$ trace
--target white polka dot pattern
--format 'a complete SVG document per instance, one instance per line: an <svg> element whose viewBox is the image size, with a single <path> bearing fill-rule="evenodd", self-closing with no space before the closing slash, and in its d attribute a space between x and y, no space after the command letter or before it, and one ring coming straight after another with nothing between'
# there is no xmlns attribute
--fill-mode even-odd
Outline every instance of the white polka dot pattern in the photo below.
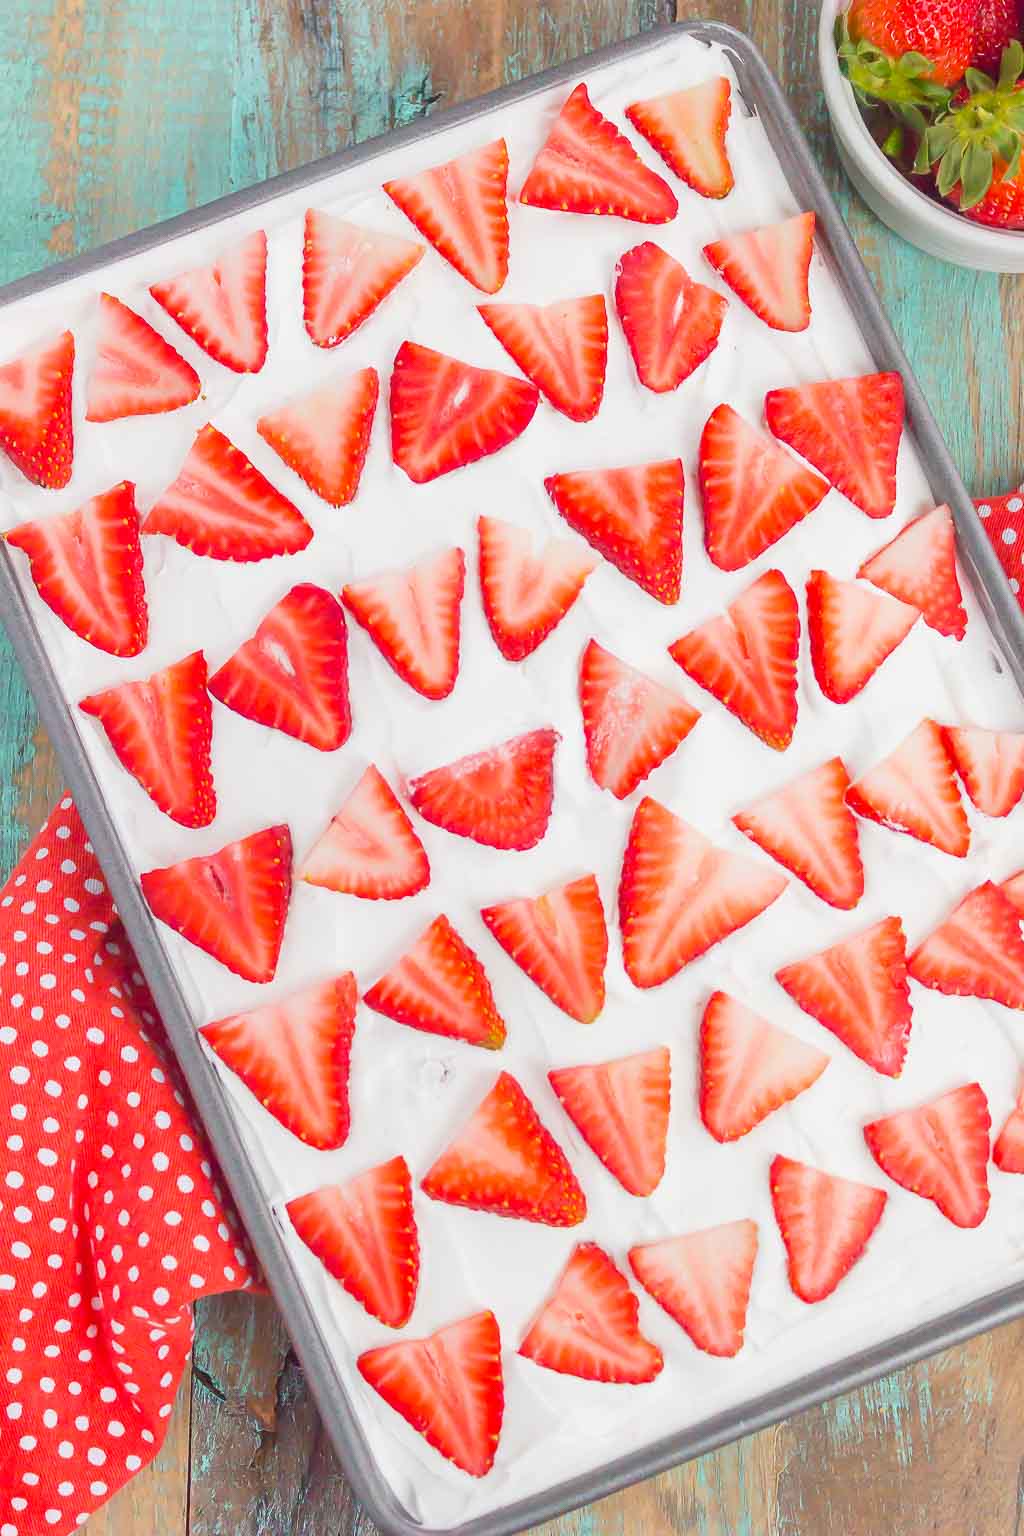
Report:
<svg viewBox="0 0 1024 1536"><path fill-rule="evenodd" d="M1024 582L1024 485L1017 490L1001 498L990 497L975 504L999 560L1008 578L1011 589L1019 599Z"/></svg>

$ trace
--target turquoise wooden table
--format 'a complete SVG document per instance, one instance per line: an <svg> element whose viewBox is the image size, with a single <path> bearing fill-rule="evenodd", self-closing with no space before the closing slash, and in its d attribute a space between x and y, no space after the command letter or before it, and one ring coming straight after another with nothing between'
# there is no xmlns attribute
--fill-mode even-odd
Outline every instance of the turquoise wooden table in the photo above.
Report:
<svg viewBox="0 0 1024 1536"><path fill-rule="evenodd" d="M673 17L673 0L339 0L4 0L0 47L0 282L446 105ZM1024 1500L1024 1324L1004 1329L546 1528L547 1536L827 1536L924 1536L1010 1536L1020 1530ZM337 1471L272 1304L238 1297L201 1307L193 1362L159 1460L89 1524L90 1536L369 1536L373 1532ZM880 227L844 184L827 136L813 60L817 5L807 0L684 0L679 15L713 15L752 32L792 95L969 485L986 494L1017 483L1024 467L1024 281L956 271L918 254ZM0 631L0 876L9 868L61 787L60 774Z"/></svg>

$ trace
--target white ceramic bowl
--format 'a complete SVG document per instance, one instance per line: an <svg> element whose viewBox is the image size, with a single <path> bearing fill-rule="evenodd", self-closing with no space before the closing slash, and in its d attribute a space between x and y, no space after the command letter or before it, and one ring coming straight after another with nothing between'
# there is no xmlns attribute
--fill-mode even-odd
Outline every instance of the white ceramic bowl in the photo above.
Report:
<svg viewBox="0 0 1024 1536"><path fill-rule="evenodd" d="M850 84L841 73L834 40L834 22L849 0L823 0L819 31L819 64L825 99L838 152L844 168L865 202L883 222L911 243L933 255L962 266L1000 272L1024 272L1024 233L995 230L975 223L926 196L895 168L876 144L863 119Z"/></svg>

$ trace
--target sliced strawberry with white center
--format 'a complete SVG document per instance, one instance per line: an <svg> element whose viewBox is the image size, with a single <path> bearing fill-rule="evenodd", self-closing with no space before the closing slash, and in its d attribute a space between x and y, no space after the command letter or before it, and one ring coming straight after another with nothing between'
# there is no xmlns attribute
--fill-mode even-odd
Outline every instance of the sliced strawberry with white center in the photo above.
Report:
<svg viewBox="0 0 1024 1536"><path fill-rule="evenodd" d="M773 1025L722 991L712 994L702 1018L699 1043L700 1069L700 1113L707 1130L722 1143L743 1137L770 1114L809 1088L822 1074L830 1060L827 1054Z"/></svg>
<svg viewBox="0 0 1024 1536"><path fill-rule="evenodd" d="M66 331L56 338L39 344L0 367L0 449L30 482L47 489L62 489L71 479L73 458L72 384L76 345L71 331Z"/></svg>
<svg viewBox="0 0 1024 1536"><path fill-rule="evenodd" d="M542 840L550 819L553 797L553 764L558 735L552 728L541 728L423 774L407 783L411 801L424 819L452 833L494 848L526 850Z"/></svg>
<svg viewBox="0 0 1024 1536"><path fill-rule="evenodd" d="M221 1060L240 1078L268 1112L298 1138L317 1150L336 1150L346 1142L350 1125L348 1093L350 1062L358 997L353 974L345 974L282 1000L204 1026L200 1032Z"/></svg>
<svg viewBox="0 0 1024 1536"><path fill-rule="evenodd" d="M715 199L727 196L734 186L734 178L726 147L726 134L731 113L731 87L728 78L716 77L696 85L630 104L625 110L626 116L637 131L643 135L678 177L702 196Z"/></svg>
<svg viewBox="0 0 1024 1536"><path fill-rule="evenodd" d="M212 709L207 688L207 665L201 650L141 681L124 684L81 699L79 708L99 720L118 759L160 809L180 825L196 829L210 824L216 813L216 797L210 764Z"/></svg>
<svg viewBox="0 0 1024 1536"><path fill-rule="evenodd" d="M86 420L93 422L106 422L131 416L169 412L197 400L201 390L201 379L193 367L144 319L111 294L101 293L99 301L99 324L96 342L96 359L87 386Z"/></svg>
<svg viewBox="0 0 1024 1536"><path fill-rule="evenodd" d="M396 674L423 696L434 701L448 697L455 685L460 661L460 613L464 588L465 558L460 548L449 548L410 567L387 573L375 579L345 585L341 596L350 613L366 631Z"/></svg>
<svg viewBox="0 0 1024 1536"><path fill-rule="evenodd" d="M669 646L669 653L682 669L773 749L784 750L790 744L797 720L797 663L799 651L800 622L796 597L782 573L774 569L765 573L730 604L725 614L708 620Z"/></svg>
<svg viewBox="0 0 1024 1536"><path fill-rule="evenodd" d="M508 272L509 236L507 201L508 154L506 142L501 138L419 174L384 183L384 190L421 233L462 276L485 293L496 293L503 285Z"/></svg>
<svg viewBox="0 0 1024 1536"><path fill-rule="evenodd" d="M124 481L69 513L19 525L5 533L7 543L28 556L31 575L41 599L77 636L107 653L126 658L140 654L148 639L148 613L144 583L139 516L135 502L134 485Z"/></svg>
<svg viewBox="0 0 1024 1536"><path fill-rule="evenodd" d="M519 203L580 214L613 215L643 223L668 223L675 217L679 205L668 183L644 164L629 141L591 103L586 85L580 82L567 98L519 193Z"/></svg>
<svg viewBox="0 0 1024 1536"><path fill-rule="evenodd" d="M1021 870L1000 885L1000 889L1024 921L1024 870Z"/></svg>
<svg viewBox="0 0 1024 1536"><path fill-rule="evenodd" d="M305 218L303 254L303 300L305 327L310 338L318 347L335 347L362 324L420 261L426 248L416 242L365 228L316 209L308 209Z"/></svg>
<svg viewBox="0 0 1024 1536"><path fill-rule="evenodd" d="M913 1193L933 1201L945 1217L961 1228L975 1228L984 1220L989 1204L987 1169L989 1159L991 1122L985 1093L977 1082L966 1084L919 1108L898 1112L864 1126L864 1136L872 1156L890 1178Z"/></svg>
<svg viewBox="0 0 1024 1536"><path fill-rule="evenodd" d="M966 631L967 620L956 570L954 525L949 507L941 506L911 522L892 540L861 565L858 574L879 588L920 610L927 625L941 634L962 640Z"/></svg>
<svg viewBox="0 0 1024 1536"><path fill-rule="evenodd" d="M268 349L266 290L267 236L261 229L247 236L227 250L211 265L193 269L150 287L151 294L193 340L215 360L237 373L258 372L264 365Z"/></svg>
<svg viewBox="0 0 1024 1536"><path fill-rule="evenodd" d="M351 731L348 685L347 640L344 613L330 592L305 582L296 586L269 611L253 635L210 677L209 691L227 707L255 722L283 732L321 751L333 751L345 743Z"/></svg>
<svg viewBox="0 0 1024 1536"><path fill-rule="evenodd" d="M646 242L626 252L618 261L614 300L640 382L656 393L674 390L708 358L715 349L728 306L727 301L713 289L692 280L680 263L653 242Z"/></svg>
<svg viewBox="0 0 1024 1536"><path fill-rule="evenodd" d="M786 332L801 332L809 327L811 316L808 282L816 222L814 212L806 212L777 224L722 238L703 247L705 257L746 305L771 328Z"/></svg>
<svg viewBox="0 0 1024 1536"><path fill-rule="evenodd" d="M758 1246L757 1224L750 1220L742 1220L632 1248L628 1257L636 1278L655 1300L682 1327L697 1348L713 1356L729 1358L738 1354L743 1346L749 1296Z"/></svg>
<svg viewBox="0 0 1024 1536"><path fill-rule="evenodd" d="M699 956L750 922L776 900L788 883L783 875L757 861L717 847L702 834L649 797L641 801L635 812L624 857L619 892L619 907L625 969L636 987L651 988L668 980Z"/></svg>
<svg viewBox="0 0 1024 1536"><path fill-rule="evenodd" d="M621 799L631 794L638 784L673 753L699 720L701 714L679 695L619 659L593 639L584 650L580 671L579 694L589 767L594 783Z"/></svg>
<svg viewBox="0 0 1024 1536"><path fill-rule="evenodd" d="M367 899L395 900L416 894L430 883L430 868L426 852L399 800L374 765L370 765L306 858L298 877L312 885Z"/></svg>
<svg viewBox="0 0 1024 1536"><path fill-rule="evenodd" d="M857 696L922 616L919 610L893 597L870 591L856 582L839 580L825 571L814 570L808 578L806 595L812 666L821 691L833 702L842 705Z"/></svg>
<svg viewBox="0 0 1024 1536"><path fill-rule="evenodd" d="M829 492L828 483L790 455L771 438L753 426L726 403L714 409L705 426L700 443L699 472L704 515L704 538L708 556L720 570L738 570L758 557L812 512Z"/></svg>
<svg viewBox="0 0 1024 1536"><path fill-rule="evenodd" d="M506 1037L505 1026L497 1010L491 986L481 962L443 914L435 919L391 969L363 995L367 1006L403 1025L490 1049L500 1049Z"/></svg>
<svg viewBox="0 0 1024 1536"><path fill-rule="evenodd" d="M396 355L390 389L392 457L414 483L424 483L497 452L517 438L531 422L540 396L535 385L497 371L477 368L432 349L405 340Z"/></svg>
<svg viewBox="0 0 1024 1536"><path fill-rule="evenodd" d="M665 1365L661 1350L639 1331L639 1304L627 1281L604 1250L593 1242L581 1243L574 1250L551 1295L531 1325L520 1346L519 1354L550 1370L590 1381L637 1384L653 1381Z"/></svg>
<svg viewBox="0 0 1024 1536"><path fill-rule="evenodd" d="M485 615L496 645L508 661L520 661L537 649L560 622L579 596L586 580L599 563L598 558L568 539L549 539L535 555L533 537L529 531L499 519L483 516L478 519L480 586Z"/></svg>
<svg viewBox="0 0 1024 1536"><path fill-rule="evenodd" d="M966 896L947 919L914 950L909 959L909 974L922 985L952 996L969 996L992 1000L1014 1009L1024 1009L1024 940L1021 936L1020 913L1001 888L986 881Z"/></svg>
<svg viewBox="0 0 1024 1536"><path fill-rule="evenodd" d="M608 347L607 314L603 295L595 294L580 298L556 301L544 306L528 304L487 304L478 306L478 312L516 364L555 408L574 421L589 421L597 414L603 397Z"/></svg>
<svg viewBox="0 0 1024 1536"><path fill-rule="evenodd" d="M913 1019L907 978L906 939L899 917L889 916L861 932L799 962L784 966L775 977L797 1005L843 1042L854 1053L881 1074L897 1078L903 1069Z"/></svg>
<svg viewBox="0 0 1024 1536"><path fill-rule="evenodd" d="M582 1023L591 1023L601 1012L605 999L604 973L608 949L607 928L596 877L589 874L535 898L519 898L483 909L480 916L503 949L559 1008Z"/></svg>
<svg viewBox="0 0 1024 1536"><path fill-rule="evenodd" d="M970 828L960 795L953 766L940 726L926 717L889 757L860 777L847 791L846 802L857 814L928 843L953 856L966 857L970 847Z"/></svg>
<svg viewBox="0 0 1024 1536"><path fill-rule="evenodd" d="M1005 817L1017 806L1024 794L1024 733L999 732L970 727L948 727L943 730L944 741L972 803L984 814L996 818Z"/></svg>
<svg viewBox="0 0 1024 1536"><path fill-rule="evenodd" d="M992 1159L996 1166L1006 1173L1024 1173L1024 1089L1018 1093L1018 1097L997 1138L992 1153Z"/></svg>
<svg viewBox="0 0 1024 1536"><path fill-rule="evenodd" d="M556 474L545 479L545 487L565 521L628 578L663 604L677 603L681 591L684 476L681 460L675 459L637 466Z"/></svg>
<svg viewBox="0 0 1024 1536"><path fill-rule="evenodd" d="M278 824L227 845L214 854L202 855L141 874L141 887L154 916L237 975L251 982L269 982L276 972L292 887L292 843L288 827Z"/></svg>
<svg viewBox="0 0 1024 1536"><path fill-rule="evenodd" d="M846 911L856 907L864 891L864 874L856 821L844 798L851 784L843 760L837 757L804 774L784 788L757 801L731 818L739 829L804 882L821 900Z"/></svg>
<svg viewBox="0 0 1024 1536"><path fill-rule="evenodd" d="M884 1211L888 1195L877 1188L836 1176L783 1156L776 1156L770 1168L770 1185L774 1212L787 1253L789 1281L794 1294L809 1304L827 1299L862 1255Z"/></svg>
<svg viewBox="0 0 1024 1536"><path fill-rule="evenodd" d="M852 378L824 381L769 392L764 405L769 430L799 453L849 499L871 517L886 517L894 510L896 495L896 465L904 418L904 394L901 376L896 373L879 373Z"/></svg>
<svg viewBox="0 0 1024 1536"><path fill-rule="evenodd" d="M376 370L369 367L318 388L257 420L257 431L272 449L314 492L335 507L346 505L355 498L366 457L380 387Z"/></svg>
<svg viewBox="0 0 1024 1536"><path fill-rule="evenodd" d="M664 1175L671 1088L670 1052L666 1046L600 1064L574 1066L550 1071L549 1080L565 1111L598 1158L630 1194L642 1198L654 1192Z"/></svg>

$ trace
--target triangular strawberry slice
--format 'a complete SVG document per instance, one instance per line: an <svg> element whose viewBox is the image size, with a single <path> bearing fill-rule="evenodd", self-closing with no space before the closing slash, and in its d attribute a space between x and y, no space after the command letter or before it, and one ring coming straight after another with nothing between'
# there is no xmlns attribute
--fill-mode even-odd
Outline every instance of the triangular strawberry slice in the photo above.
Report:
<svg viewBox="0 0 1024 1536"><path fill-rule="evenodd" d="M306 210L302 270L304 320L307 333L314 344L326 348L335 347L365 321L420 261L426 248L416 242L364 228L315 208Z"/></svg>
<svg viewBox="0 0 1024 1536"><path fill-rule="evenodd" d="M73 333L66 331L56 338L39 344L0 367L0 449L28 481L47 489L62 489L71 479L73 458L72 386L75 352Z"/></svg>
<svg viewBox="0 0 1024 1536"><path fill-rule="evenodd" d="M597 1157L630 1194L642 1198L654 1192L664 1175L671 1086L670 1051L663 1046L650 1051L599 1064L568 1067L548 1072L549 1080L563 1108Z"/></svg>
<svg viewBox="0 0 1024 1536"><path fill-rule="evenodd" d="M704 516L704 542L709 557L720 570L733 571L747 565L788 533L819 505L830 489L828 483L790 455L770 437L751 425L730 406L722 403L712 413L705 426L700 443L699 470Z"/></svg>
<svg viewBox="0 0 1024 1536"><path fill-rule="evenodd" d="M909 974L922 985L952 996L971 996L994 1001L1011 1008L1024 1009L1024 940L1021 936L1020 913L1002 889L990 882L984 882L962 900L949 917L912 952L909 961Z"/></svg>
<svg viewBox="0 0 1024 1536"><path fill-rule="evenodd" d="M465 1125L425 1175L421 1188L433 1199L505 1217L518 1218L560 1228L578 1225L586 1217L587 1201L563 1152L542 1123L517 1080L503 1072Z"/></svg>
<svg viewBox="0 0 1024 1536"><path fill-rule="evenodd" d="M548 1369L590 1381L638 1384L653 1381L665 1365L661 1350L639 1331L639 1303L624 1277L604 1250L592 1242L577 1245L558 1281L555 1290L532 1323L519 1348L519 1354Z"/></svg>
<svg viewBox="0 0 1024 1536"><path fill-rule="evenodd" d="M255 231L230 247L211 265L193 269L149 288L153 297L203 350L227 368L240 373L258 372L264 365L268 349L266 293L267 237L263 230Z"/></svg>
<svg viewBox="0 0 1024 1536"><path fill-rule="evenodd" d="M956 857L967 857L972 836L941 727L926 717L892 754L859 778L847 791L847 804L858 814L898 832L903 832Z"/></svg>
<svg viewBox="0 0 1024 1536"><path fill-rule="evenodd" d="M405 1339L364 1352L357 1360L358 1369L370 1386L441 1455L472 1477L483 1477L491 1470L499 1443L504 1407L500 1330L492 1312L484 1311L445 1327L425 1339Z"/></svg>
<svg viewBox="0 0 1024 1536"><path fill-rule="evenodd" d="M904 396L902 380L898 373L881 373L809 384L769 392L764 405L769 430L795 450L870 517L888 517L895 507L897 455L904 422Z"/></svg>
<svg viewBox="0 0 1024 1536"><path fill-rule="evenodd" d="M669 223L679 209L674 193L664 180L645 165L627 139L591 103L585 83L579 83L567 98L519 193L520 204L580 214L614 215L643 223Z"/></svg>
<svg viewBox="0 0 1024 1536"><path fill-rule="evenodd" d="M789 882L778 872L753 859L716 847L702 834L649 797L641 801L635 812L624 857L619 892L619 906L625 970L636 987L649 988L662 984L716 944L749 923L777 899Z"/></svg>
<svg viewBox="0 0 1024 1536"><path fill-rule="evenodd" d="M1024 1173L1024 1089L1022 1089L996 1140L992 1154L992 1159L996 1166L1006 1173Z"/></svg>
<svg viewBox="0 0 1024 1536"><path fill-rule="evenodd" d="M713 1356L731 1358L739 1353L743 1345L749 1297L758 1246L758 1230L755 1221L742 1220L632 1248L628 1256L637 1281L682 1328L697 1348Z"/></svg>
<svg viewBox="0 0 1024 1536"><path fill-rule="evenodd" d="M946 727L943 732L945 744L970 799L983 814L996 818L1005 817L1018 805L1024 793L1024 733L992 731L974 727Z"/></svg>
<svg viewBox="0 0 1024 1536"><path fill-rule="evenodd" d="M191 365L145 320L111 294L101 293L99 301L99 324L96 342L96 358L87 388L86 419L92 422L106 422L131 416L169 412L197 400L201 390L201 379Z"/></svg>
<svg viewBox="0 0 1024 1536"><path fill-rule="evenodd" d="M490 1049L499 1049L506 1039L506 1027L496 1008L493 992L482 963L444 915L437 916L411 947L363 996L367 1006L403 1025Z"/></svg>
<svg viewBox="0 0 1024 1536"><path fill-rule="evenodd" d="M954 525L949 507L939 506L908 524L897 536L861 565L858 574L889 594L919 609L927 625L941 634L962 640L966 632L967 620L956 569Z"/></svg>
<svg viewBox="0 0 1024 1536"><path fill-rule="evenodd" d="M714 290L691 279L681 264L653 242L646 242L626 252L618 261L614 300L640 382L655 393L673 391L705 361L715 349L728 306L726 300Z"/></svg>
<svg viewBox="0 0 1024 1536"><path fill-rule="evenodd" d="M561 621L579 596L586 580L599 563L598 558L569 539L549 539L535 555L533 537L529 531L499 519L483 516L478 519L480 588L485 615L496 645L507 661L520 661L537 649Z"/></svg>
<svg viewBox="0 0 1024 1536"><path fill-rule="evenodd" d="M79 708L99 720L118 759L160 809L179 824L193 829L210 825L216 813L216 797L210 764L212 709L207 688L207 665L201 650L141 681L127 683L81 699Z"/></svg>
<svg viewBox="0 0 1024 1536"><path fill-rule="evenodd" d="M370 765L306 858L298 877L312 885L367 899L397 900L416 894L430 883L430 867L426 852L399 800L374 765Z"/></svg>
<svg viewBox="0 0 1024 1536"><path fill-rule="evenodd" d="M327 1269L370 1315L394 1329L402 1327L411 1319L419 1282L419 1243L413 1205L410 1171L403 1157L397 1156L339 1185L328 1185L287 1202L286 1211L298 1236Z"/></svg>
<svg viewBox="0 0 1024 1536"><path fill-rule="evenodd" d="M591 874L550 890L538 898L518 898L483 909L480 915L498 943L557 1007L582 1023L591 1023L601 1012L605 999L604 973L608 950L607 927L596 878Z"/></svg>
<svg viewBox="0 0 1024 1536"><path fill-rule="evenodd" d="M307 547L314 531L293 503L284 497L224 434L209 423L201 429L174 482L157 498L142 527L145 534L169 536L198 555L226 561L251 562L277 555L293 554Z"/></svg>
<svg viewBox="0 0 1024 1536"><path fill-rule="evenodd" d="M853 1052L879 1073L892 1077L900 1076L906 1056L912 1021L904 932L899 917L889 916L861 932L799 962L784 966L775 977L797 1005L843 1042Z"/></svg>
<svg viewBox="0 0 1024 1536"><path fill-rule="evenodd" d="M864 891L864 872L860 854L856 819L844 800L851 783L842 760L837 757L804 774L784 788L757 801L731 818L739 829L805 883L820 898L835 907L848 911L857 905Z"/></svg>
<svg viewBox="0 0 1024 1536"><path fill-rule="evenodd" d="M384 190L419 231L462 276L485 293L496 293L503 285L508 272L509 236L507 201L508 152L504 138L500 138L447 162L410 177L385 181Z"/></svg>
<svg viewBox="0 0 1024 1536"><path fill-rule="evenodd" d="M801 332L809 327L811 316L808 281L816 221L814 212L806 212L776 224L719 239L703 247L705 257L744 303L772 329L787 332Z"/></svg>
<svg viewBox="0 0 1024 1536"><path fill-rule="evenodd" d="M336 599L322 588L304 582L291 589L262 620L253 635L210 677L209 691L226 706L253 721L281 731L321 751L333 751L345 743L351 731L348 685L347 639L344 615Z"/></svg>
<svg viewBox="0 0 1024 1536"><path fill-rule="evenodd" d="M986 1095L977 1082L964 1085L919 1108L901 1111L865 1125L864 1134L871 1155L890 1178L916 1195L933 1201L945 1217L960 1228L977 1228L985 1218L989 1207L988 1170L991 1123Z"/></svg>
<svg viewBox="0 0 1024 1536"><path fill-rule="evenodd" d="M379 383L376 369L368 367L309 392L257 420L257 431L275 452L316 494L337 508L352 502L357 492L366 457L378 397Z"/></svg>
<svg viewBox="0 0 1024 1536"><path fill-rule="evenodd" d="M727 196L734 186L734 178L726 147L726 134L731 113L731 87L728 78L716 77L696 85L630 104L625 110L626 116L637 131L643 135L678 177L702 196L715 199Z"/></svg>
<svg viewBox="0 0 1024 1536"><path fill-rule="evenodd" d="M405 340L395 357L390 393L392 457L414 483L424 483L499 451L517 438L531 422L540 396L535 385L497 371L477 368L432 349Z"/></svg>
<svg viewBox="0 0 1024 1536"><path fill-rule="evenodd" d="M797 722L797 667L800 627L797 599L781 571L767 571L730 604L725 614L708 620L669 646L669 653L685 672L773 749L784 750L790 742Z"/></svg>
<svg viewBox="0 0 1024 1536"><path fill-rule="evenodd" d="M700 718L700 712L672 690L625 663L592 639L585 649L580 669L579 694L589 769L594 783L621 799L626 797L679 747Z"/></svg>
<svg viewBox="0 0 1024 1536"><path fill-rule="evenodd" d="M346 585L341 596L350 613L370 636L395 673L423 696L434 701L448 697L455 685L460 660L460 612L464 588L465 558L460 548L449 548L410 567L387 573L375 579Z"/></svg>
<svg viewBox="0 0 1024 1536"><path fill-rule="evenodd" d="M565 521L623 574L663 604L677 603L681 591L684 478L682 461L675 459L637 466L562 473L546 478L545 487Z"/></svg>
<svg viewBox="0 0 1024 1536"><path fill-rule="evenodd" d="M478 312L510 356L554 408L577 422L589 421L597 414L603 397L608 347L608 325L604 297L598 293L584 297L557 301L547 305L517 304L487 304L478 306Z"/></svg>
<svg viewBox="0 0 1024 1536"><path fill-rule="evenodd" d="M842 581L821 570L813 570L808 578L806 599L812 664L817 682L825 696L833 702L842 705L857 696L892 652L898 647L920 617L919 610L888 595L874 592L853 581Z"/></svg>
<svg viewBox="0 0 1024 1536"><path fill-rule="evenodd" d="M770 1167L770 1186L774 1212L787 1253L790 1286L794 1294L809 1305L825 1300L862 1256L888 1202L886 1191L833 1175L783 1156L777 1156Z"/></svg>
<svg viewBox="0 0 1024 1536"><path fill-rule="evenodd" d="M553 797L553 759L559 736L552 728L541 728L423 774L407 784L410 799L424 819L454 834L494 848L523 850L533 847L544 837L550 819Z"/></svg>
<svg viewBox="0 0 1024 1536"><path fill-rule="evenodd" d="M700 1113L706 1129L720 1142L734 1141L747 1134L770 1114L802 1093L820 1077L829 1063L829 1055L770 1023L723 991L714 992L709 1000L702 1019L699 1043L700 1073Z"/></svg>
<svg viewBox="0 0 1024 1536"><path fill-rule="evenodd" d="M292 887L292 843L288 827L279 824L238 840L209 855L201 855L164 868L154 869L141 875L142 890L154 916L237 975L251 982L269 982L276 972Z"/></svg>

